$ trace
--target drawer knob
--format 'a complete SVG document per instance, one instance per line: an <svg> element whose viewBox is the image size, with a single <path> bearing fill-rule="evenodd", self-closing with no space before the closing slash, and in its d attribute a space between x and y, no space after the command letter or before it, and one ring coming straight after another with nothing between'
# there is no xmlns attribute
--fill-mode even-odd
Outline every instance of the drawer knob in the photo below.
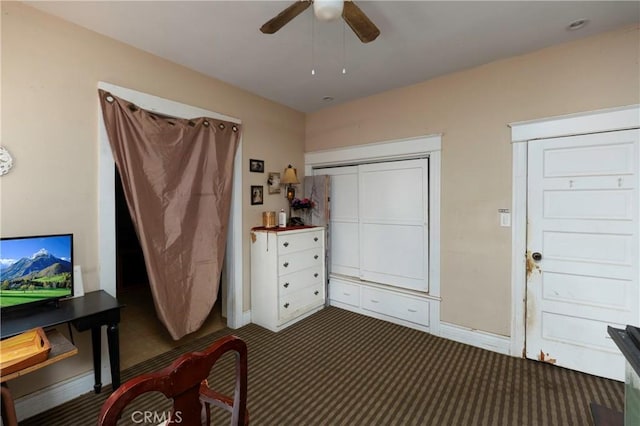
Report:
<svg viewBox="0 0 640 426"><path fill-rule="evenodd" d="M289 266L289 262L285 262L283 265L285 268Z"/></svg>
<svg viewBox="0 0 640 426"><path fill-rule="evenodd" d="M318 295L319 293L319 292L317 289L315 292L314 290L314 295Z"/></svg>
<svg viewBox="0 0 640 426"><path fill-rule="evenodd" d="M314 237L314 242L317 242L318 241L318 237Z"/></svg>
<svg viewBox="0 0 640 426"><path fill-rule="evenodd" d="M374 303L379 303L379 301L374 299L371 299L371 302Z"/></svg>
<svg viewBox="0 0 640 426"><path fill-rule="evenodd" d="M318 273L314 273L314 277L316 277L317 278L319 274Z"/></svg>
<svg viewBox="0 0 640 426"><path fill-rule="evenodd" d="M288 288L290 284L288 282L283 285L285 288Z"/></svg>
<svg viewBox="0 0 640 426"><path fill-rule="evenodd" d="M289 307L289 303L288 302L284 304L284 308L288 308Z"/></svg>
<svg viewBox="0 0 640 426"><path fill-rule="evenodd" d="M284 242L283 245L284 247L288 247L289 243L288 242Z"/></svg>
<svg viewBox="0 0 640 426"><path fill-rule="evenodd" d="M412 313L416 313L417 311L417 310L409 308L408 307L408 311Z"/></svg>
<svg viewBox="0 0 640 426"><path fill-rule="evenodd" d="M318 259L319 256L316 254L314 257L314 259Z"/></svg>

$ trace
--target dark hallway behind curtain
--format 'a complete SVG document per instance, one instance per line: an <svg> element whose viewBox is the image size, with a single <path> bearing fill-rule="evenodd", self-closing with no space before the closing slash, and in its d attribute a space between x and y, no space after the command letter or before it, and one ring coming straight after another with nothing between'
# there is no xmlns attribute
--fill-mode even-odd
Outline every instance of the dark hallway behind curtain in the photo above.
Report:
<svg viewBox="0 0 640 426"><path fill-rule="evenodd" d="M106 129L116 165L120 173L126 200L143 252L157 315L175 340L198 329L206 318L216 301L226 242L230 208L234 157L241 133L239 124L206 117L187 119L165 117L138 107L103 90L98 90Z"/></svg>

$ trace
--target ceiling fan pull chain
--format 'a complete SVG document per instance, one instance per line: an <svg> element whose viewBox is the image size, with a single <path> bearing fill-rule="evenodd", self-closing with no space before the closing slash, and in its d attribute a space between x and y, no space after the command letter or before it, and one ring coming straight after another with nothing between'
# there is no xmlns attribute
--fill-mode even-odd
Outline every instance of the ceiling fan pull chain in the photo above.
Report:
<svg viewBox="0 0 640 426"><path fill-rule="evenodd" d="M311 66L311 73L313 77L315 74L315 24L315 20L314 15L311 15Z"/></svg>
<svg viewBox="0 0 640 426"><path fill-rule="evenodd" d="M343 23L342 36L342 61L343 65L342 72L343 75L346 74L346 25L347 25L345 21L343 19L342 25Z"/></svg>

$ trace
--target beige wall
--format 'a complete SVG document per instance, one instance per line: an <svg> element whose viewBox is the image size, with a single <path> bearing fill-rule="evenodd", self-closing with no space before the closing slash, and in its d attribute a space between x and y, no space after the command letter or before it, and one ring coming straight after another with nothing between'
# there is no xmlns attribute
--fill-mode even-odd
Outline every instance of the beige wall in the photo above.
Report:
<svg viewBox="0 0 640 426"><path fill-rule="evenodd" d="M282 171L290 162L303 171L304 115L234 87L40 12L20 3L2 2L2 123L1 142L15 157L15 168L0 180L0 230L2 236L72 232L74 236L76 263L82 265L85 286L90 290L99 288L98 227L97 121L98 113L97 82L103 81L239 118L243 123L243 217L244 241L249 242L248 228L261 224L261 211L286 208L286 200L280 195L265 195L264 206L249 206L249 185L266 185L267 174L248 173L248 158L264 159L266 171ZM76 333L81 354L50 368L11 382L13 391L18 396L91 369L88 333ZM250 307L249 243L244 245L244 310Z"/></svg>
<svg viewBox="0 0 640 426"><path fill-rule="evenodd" d="M500 61L309 114L306 123L306 152L443 132L442 148L441 269L442 321L508 336L510 332L511 298L511 229L498 227L498 208L511 208L511 152L509 123L577 112L640 103L640 38L638 26L549 48L533 53Z"/></svg>

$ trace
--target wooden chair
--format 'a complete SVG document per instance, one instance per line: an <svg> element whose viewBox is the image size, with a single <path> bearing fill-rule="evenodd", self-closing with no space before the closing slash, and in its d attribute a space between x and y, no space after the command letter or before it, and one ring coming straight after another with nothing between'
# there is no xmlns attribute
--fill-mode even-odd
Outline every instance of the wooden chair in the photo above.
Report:
<svg viewBox="0 0 640 426"><path fill-rule="evenodd" d="M216 341L204 351L184 354L167 367L157 372L141 375L126 382L105 401L100 414L98 425L115 426L123 411L130 402L143 393L156 391L162 393L168 398L173 400L173 407L167 424L179 424L185 426L210 425L210 404L231 412L231 425L246 425L250 422L247 408L247 347L245 342L236 336L226 336ZM210 389L206 380L213 366L222 355L230 351L235 353L236 358L235 367L236 372L235 389L233 398Z"/></svg>
<svg viewBox="0 0 640 426"><path fill-rule="evenodd" d="M6 383L2 382L0 388L0 399L2 424L5 426L17 426L18 424L14 401L11 393Z"/></svg>

